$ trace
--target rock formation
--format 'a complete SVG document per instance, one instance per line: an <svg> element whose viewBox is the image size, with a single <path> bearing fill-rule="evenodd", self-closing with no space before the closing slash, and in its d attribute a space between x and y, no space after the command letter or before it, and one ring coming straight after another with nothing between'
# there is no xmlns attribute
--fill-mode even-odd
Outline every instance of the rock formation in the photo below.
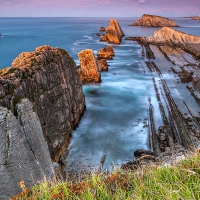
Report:
<svg viewBox="0 0 200 200"><path fill-rule="evenodd" d="M112 19L111 18L109 26L106 28L106 32L102 37L100 41L107 41L111 43L120 44L121 42L121 40L124 35L124 34L119 24L116 20Z"/></svg>
<svg viewBox="0 0 200 200"><path fill-rule="evenodd" d="M133 26L141 26L158 27L177 27L178 25L174 21L164 17L154 15L144 14L141 19L138 20L134 23L130 25Z"/></svg>
<svg viewBox="0 0 200 200"><path fill-rule="evenodd" d="M193 20L200 20L200 16L196 16L194 17L190 18Z"/></svg>
<svg viewBox="0 0 200 200"><path fill-rule="evenodd" d="M107 30L103 27L101 27L99 31L105 31Z"/></svg>
<svg viewBox="0 0 200 200"><path fill-rule="evenodd" d="M102 72L103 71L108 71L108 65L106 59L98 59L97 61L99 66Z"/></svg>
<svg viewBox="0 0 200 200"><path fill-rule="evenodd" d="M53 161L58 161L59 157L70 141L71 133L74 128L77 124L85 108L85 99L82 90L82 85L77 73L75 62L69 55L67 51L57 48L53 48L49 46L44 46L42 47L38 47L35 52L28 52L20 54L13 62L11 68L8 68L1 71L0 80L0 105L11 110L14 115L18 116L16 109L18 102L22 99L27 97L33 104L33 109L38 115L42 128L45 139L47 141L51 157Z"/></svg>
<svg viewBox="0 0 200 200"><path fill-rule="evenodd" d="M80 63L81 69L80 67L77 71L79 75L79 76L83 83L99 83L101 80L101 76L99 67L96 59L92 50L91 49L87 49L85 50L81 50L83 51L79 52L78 56Z"/></svg>
<svg viewBox="0 0 200 200"><path fill-rule="evenodd" d="M114 50L112 46L107 46L102 49L98 51L97 57L100 59L103 59L101 58L106 59L112 59L115 54Z"/></svg>
<svg viewBox="0 0 200 200"><path fill-rule="evenodd" d="M26 98L20 101L16 108L16 114L19 116L16 118L13 113L4 107L0 107L0 172L0 199L4 200L9 198L18 193L22 191L18 183L23 180L27 188L32 186L45 178L48 180L52 178L54 174L53 166L49 152L47 143L44 138L43 133L42 127L39 119L37 113L33 111L33 104Z"/></svg>
<svg viewBox="0 0 200 200"><path fill-rule="evenodd" d="M168 27L163 27L163 28L157 31L155 31L153 35L147 38L147 41L151 43L157 43L166 44L166 43L174 48L175 46L178 48L182 49L187 52L191 53L194 57L199 59L200 57L200 50L199 46L200 42L200 37L198 37L194 35L187 34L173 29Z"/></svg>

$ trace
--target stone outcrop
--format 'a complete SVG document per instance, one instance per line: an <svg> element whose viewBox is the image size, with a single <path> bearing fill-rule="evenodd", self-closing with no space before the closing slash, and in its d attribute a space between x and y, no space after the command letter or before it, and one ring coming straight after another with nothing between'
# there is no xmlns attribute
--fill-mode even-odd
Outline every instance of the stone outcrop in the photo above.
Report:
<svg viewBox="0 0 200 200"><path fill-rule="evenodd" d="M192 54L195 58L200 59L200 46L199 48L200 41L200 37L198 37L194 35L187 34L173 29L168 27L163 27L163 28L157 31L155 31L153 35L148 37L147 36L147 41L151 43L158 44L167 44L175 49L175 47L183 50Z"/></svg>
<svg viewBox="0 0 200 200"><path fill-rule="evenodd" d="M98 59L97 61L99 66L102 72L103 71L108 71L108 65L106 59Z"/></svg>
<svg viewBox="0 0 200 200"><path fill-rule="evenodd" d="M22 99L27 98L33 103L33 109L39 118L45 139L47 141L51 157L53 161L58 161L60 156L69 143L72 131L78 123L80 118L84 111L85 107L85 99L82 90L82 85L77 73L75 62L69 55L67 51L57 48L53 48L49 46L37 47L35 52L28 52L20 54L13 62L12 67L0 71L0 105L12 111L16 117L18 116L17 107L18 102Z"/></svg>
<svg viewBox="0 0 200 200"><path fill-rule="evenodd" d="M98 51L97 57L100 59L112 59L115 54L114 50L112 46L107 46L102 49Z"/></svg>
<svg viewBox="0 0 200 200"><path fill-rule="evenodd" d="M99 31L105 31L107 30L103 27L101 27Z"/></svg>
<svg viewBox="0 0 200 200"><path fill-rule="evenodd" d="M4 107L0 107L0 174L0 199L2 200L7 199L20 192L21 190L19 182L23 180L27 188L31 187L39 181L46 179L49 180L53 178L54 172L53 166L49 152L47 143L44 138L43 133L42 127L39 119L37 113L33 111L33 104L26 98L21 100L17 106L16 111L17 117L10 111Z"/></svg>
<svg viewBox="0 0 200 200"><path fill-rule="evenodd" d="M173 20L163 17L154 15L144 14L141 19L138 20L134 23L130 25L133 26L141 26L158 27L177 27L178 25Z"/></svg>
<svg viewBox="0 0 200 200"><path fill-rule="evenodd" d="M106 41L111 43L120 44L121 42L121 40L124 35L124 34L117 20L111 19L110 22L109 26L106 28L106 32L102 37L100 41Z"/></svg>
<svg viewBox="0 0 200 200"><path fill-rule="evenodd" d="M83 51L79 52L78 56L80 63L81 69L80 67L77 71L79 75L79 76L83 83L99 83L101 80L100 68L99 67L96 59L94 55L94 53L91 49L87 49L85 50L81 50Z"/></svg>

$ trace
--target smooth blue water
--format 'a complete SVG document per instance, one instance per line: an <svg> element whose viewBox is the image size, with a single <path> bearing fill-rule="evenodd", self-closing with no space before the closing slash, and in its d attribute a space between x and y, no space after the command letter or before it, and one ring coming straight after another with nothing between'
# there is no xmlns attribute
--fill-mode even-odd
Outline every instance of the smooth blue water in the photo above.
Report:
<svg viewBox="0 0 200 200"><path fill-rule="evenodd" d="M152 75L148 72L144 73L142 68L140 62L145 66L140 56L140 47L136 42L128 41L123 39L121 45L114 45L116 55L113 60L109 60L109 72L102 72L102 80L101 84L87 85L83 87L86 98L86 104L87 108L78 128L74 131L71 143L69 147L69 154L67 158L67 170L80 169L86 166L94 167L98 166L103 155L106 154L106 158L104 168L110 168L112 164L120 164L128 161L134 159L133 151L139 148L148 148L148 128L143 128L144 122L148 122L148 98L150 97L154 106L155 111L159 109L158 108L152 81ZM0 38L0 68L11 66L12 60L24 51L32 51L38 46L47 44L55 47L59 47L68 50L70 54L78 64L78 59L77 55L80 50L91 48L95 52L108 44L99 42L99 38L96 34L101 26L107 27L109 23L109 18L29 18L7 19L0 18L0 34L3 34ZM154 31L160 28L136 27L126 26L134 22L137 18L119 18L118 20L126 36L147 36L152 35ZM200 22L184 18L175 18L174 20L181 26L177 29L190 34L200 35ZM156 127L162 124L159 114L155 112Z"/></svg>

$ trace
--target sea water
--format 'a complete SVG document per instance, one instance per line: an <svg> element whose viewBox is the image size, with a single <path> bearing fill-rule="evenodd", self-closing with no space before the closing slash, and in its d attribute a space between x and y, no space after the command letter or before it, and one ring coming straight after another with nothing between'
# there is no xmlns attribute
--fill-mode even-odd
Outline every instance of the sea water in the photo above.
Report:
<svg viewBox="0 0 200 200"><path fill-rule="evenodd" d="M108 61L109 67L108 72L102 72L102 82L98 84L84 85L83 89L86 99L86 110L80 122L78 127L72 134L72 139L68 149L69 153L66 159L67 163L66 170L79 170L87 168L92 168L97 169L100 165L103 156L105 159L103 168L108 170L115 166L129 161L134 159L134 151L137 149L148 149L149 130L144 125L149 123L149 104L148 99L150 98L155 110L159 110L155 94L152 80L152 76L145 66L144 62L141 57L141 47L135 42L123 39L121 45L114 45L115 55L114 59ZM79 65L77 53L84 49L92 49L96 54L98 50L110 44L99 42L99 38L96 34L101 26L107 27L109 23L109 18L0 18L0 34L3 34L0 38L0 68L8 67L12 65L12 61L22 52L29 51L33 51L36 47L44 45L49 45L66 49ZM128 25L134 22L137 18L117 18L125 34L125 37L134 36L147 36L152 35L154 31L159 30L159 28L143 27L133 27ZM191 20L186 18L175 18L174 20L181 26L177 29L190 34L200 35L200 22ZM163 122L157 112L154 113L157 129Z"/></svg>

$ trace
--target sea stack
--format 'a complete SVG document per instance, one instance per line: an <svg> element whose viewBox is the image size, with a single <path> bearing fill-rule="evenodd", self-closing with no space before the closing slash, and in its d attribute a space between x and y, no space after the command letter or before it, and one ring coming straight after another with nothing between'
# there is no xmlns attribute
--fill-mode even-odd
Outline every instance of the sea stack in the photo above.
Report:
<svg viewBox="0 0 200 200"><path fill-rule="evenodd" d="M106 32L102 37L100 41L105 41L116 44L120 44L121 42L121 40L124 35L124 34L117 20L111 19L110 22L109 26L106 28Z"/></svg>
<svg viewBox="0 0 200 200"><path fill-rule="evenodd" d="M82 51L78 53L78 57L80 62L81 69L80 67L77 71L79 75L79 76L83 83L97 83L101 82L101 76L100 69L97 62L96 58L95 58L93 50L89 49L85 49L87 50L82 50Z"/></svg>
<svg viewBox="0 0 200 200"><path fill-rule="evenodd" d="M78 76L75 63L72 57L65 50L48 46L37 47L34 52L25 52L20 54L13 62L11 68L7 68L0 71L0 150L0 199L6 199L21 191L18 182L24 180L26 186L30 187L39 181L43 181L45 176L48 180L53 178L54 172L52 161L58 162L61 154L68 146L71 136L72 131L78 123L85 109L85 98L82 89L82 84Z"/></svg>
<svg viewBox="0 0 200 200"><path fill-rule="evenodd" d="M98 51L97 57L100 59L112 59L115 54L114 50L112 46L107 46L102 49Z"/></svg>
<svg viewBox="0 0 200 200"><path fill-rule="evenodd" d="M178 27L177 23L174 21L168 18L163 17L154 15L144 14L141 19L138 20L134 23L129 26L140 26L157 27Z"/></svg>

